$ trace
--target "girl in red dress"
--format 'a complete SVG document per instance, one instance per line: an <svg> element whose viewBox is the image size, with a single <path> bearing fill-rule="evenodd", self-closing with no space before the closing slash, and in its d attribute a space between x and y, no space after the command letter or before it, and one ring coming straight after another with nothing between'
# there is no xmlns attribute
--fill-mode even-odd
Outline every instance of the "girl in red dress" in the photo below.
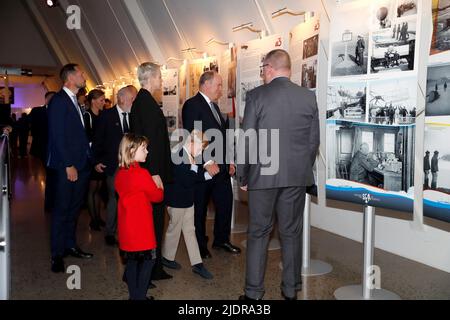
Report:
<svg viewBox="0 0 450 320"><path fill-rule="evenodd" d="M123 138L119 147L119 168L115 180L115 187L119 196L118 207L118 233L119 247L127 261L125 275L129 291L130 300L145 300L154 262L156 244L153 220L152 203L162 202L164 190L159 176L152 177L147 171L139 166L139 162L145 162L148 153L147 148L148 140L144 137L126 134Z"/></svg>

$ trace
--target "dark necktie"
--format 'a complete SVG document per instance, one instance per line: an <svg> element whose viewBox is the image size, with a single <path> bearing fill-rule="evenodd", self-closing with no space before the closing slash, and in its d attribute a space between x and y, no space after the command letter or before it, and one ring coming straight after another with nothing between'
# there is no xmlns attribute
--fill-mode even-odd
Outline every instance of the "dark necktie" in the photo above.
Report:
<svg viewBox="0 0 450 320"><path fill-rule="evenodd" d="M210 102L211 109L214 116L219 125L221 125L221 121L219 113L217 111L215 104L212 102Z"/></svg>
<svg viewBox="0 0 450 320"><path fill-rule="evenodd" d="M123 117L123 132L124 134L129 132L129 127L127 119L127 115L129 115L125 112L122 113Z"/></svg>

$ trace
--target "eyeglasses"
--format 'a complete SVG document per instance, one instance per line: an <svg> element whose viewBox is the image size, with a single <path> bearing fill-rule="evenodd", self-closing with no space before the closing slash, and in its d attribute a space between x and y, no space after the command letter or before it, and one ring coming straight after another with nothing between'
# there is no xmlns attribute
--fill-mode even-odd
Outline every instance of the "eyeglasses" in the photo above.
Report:
<svg viewBox="0 0 450 320"><path fill-rule="evenodd" d="M262 78L263 74L264 68L270 65L271 64L264 64L260 66L260 75Z"/></svg>

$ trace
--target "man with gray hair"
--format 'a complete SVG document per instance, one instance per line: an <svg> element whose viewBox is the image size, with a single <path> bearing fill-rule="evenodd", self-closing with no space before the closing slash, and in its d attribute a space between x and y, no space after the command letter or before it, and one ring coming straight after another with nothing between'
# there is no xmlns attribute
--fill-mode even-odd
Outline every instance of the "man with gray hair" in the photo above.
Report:
<svg viewBox="0 0 450 320"><path fill-rule="evenodd" d="M230 176L235 175L235 167L231 160L226 158L227 138L226 131L229 127L229 119L222 116L217 103L222 94L222 78L216 71L206 71L201 76L199 82L199 91L196 95L185 102L182 112L183 127L190 132L195 129L205 132L212 145L219 145L211 154L211 159L205 159L205 169L214 179L197 183L195 187L195 224L196 234L202 258L212 258L207 246L208 240L206 233L206 221L208 202L212 199L215 207L214 238L212 247L217 250L221 250L233 254L238 254L242 251L230 242L233 196Z"/></svg>
<svg viewBox="0 0 450 320"><path fill-rule="evenodd" d="M133 103L131 114L131 132L137 135L141 135L147 137L149 141L148 149L149 155L142 166L147 169L152 176L159 187L163 187L163 185L172 181L170 144L167 125L165 117L156 99L161 96L162 80L160 66L154 63L146 62L139 66L137 72L138 77L141 87ZM163 270L161 250L164 225L164 217L165 207L164 203L153 204L153 215L155 232L157 244L155 265L152 272L152 280L169 279L173 277Z"/></svg>
<svg viewBox="0 0 450 320"><path fill-rule="evenodd" d="M287 51L276 49L267 54L261 67L261 75L264 81L263 85L247 93L243 123L243 131L256 130L257 134L246 144L244 135L239 136L239 150L245 150L245 164L238 163L237 177L242 189L249 191L249 224L247 234L247 260L245 290L245 295L241 296L240 300L261 300L265 292L264 285L268 246L276 211L281 243L283 268L281 288L283 297L287 300L295 300L301 287L302 249L302 225L306 188L314 184L313 167L319 145L319 130L318 109L314 92L290 82L291 70L291 61ZM279 169L274 172L266 173L267 166L259 157L256 164L249 162L250 151L256 148L266 148L267 154L271 154L278 148ZM270 135L278 133L279 141L272 141ZM272 146L275 142L279 146ZM267 135L262 134L266 131Z"/></svg>
<svg viewBox="0 0 450 320"><path fill-rule="evenodd" d="M129 132L129 116L133 102L137 94L136 88L130 85L119 90L117 94L117 104L112 108L105 110L100 114L94 135L92 147L94 156L95 170L100 173L105 173L108 193L106 232L105 240L107 245L114 246L117 244L116 238L117 224L117 200L114 185L114 179L118 166L118 153L119 145L124 134Z"/></svg>

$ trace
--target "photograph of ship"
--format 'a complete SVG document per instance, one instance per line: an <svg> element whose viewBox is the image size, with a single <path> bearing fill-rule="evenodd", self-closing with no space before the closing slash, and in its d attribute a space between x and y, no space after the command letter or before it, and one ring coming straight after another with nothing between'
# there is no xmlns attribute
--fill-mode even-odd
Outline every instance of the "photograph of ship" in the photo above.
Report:
<svg viewBox="0 0 450 320"><path fill-rule="evenodd" d="M406 78L394 79L391 80L375 81L369 83L369 123L388 125L402 125L415 123L417 112L416 106L417 96L417 81L415 77L410 77Z"/></svg>
<svg viewBox="0 0 450 320"><path fill-rule="evenodd" d="M450 116L450 88L447 87L450 85L450 64L445 65L436 66L432 67L428 67L427 84L426 109L426 116Z"/></svg>
<svg viewBox="0 0 450 320"><path fill-rule="evenodd" d="M342 83L331 84L329 85L327 95L327 119L337 119L360 122L366 122L366 82L348 83Z"/></svg>
<svg viewBox="0 0 450 320"><path fill-rule="evenodd" d="M371 66L370 64L371 73L414 70L416 34L416 19L399 22L395 22L391 27L373 33L373 50L371 58Z"/></svg>
<svg viewBox="0 0 450 320"><path fill-rule="evenodd" d="M436 54L445 51L450 50L450 0L433 0L433 34L431 48L431 54Z"/></svg>

